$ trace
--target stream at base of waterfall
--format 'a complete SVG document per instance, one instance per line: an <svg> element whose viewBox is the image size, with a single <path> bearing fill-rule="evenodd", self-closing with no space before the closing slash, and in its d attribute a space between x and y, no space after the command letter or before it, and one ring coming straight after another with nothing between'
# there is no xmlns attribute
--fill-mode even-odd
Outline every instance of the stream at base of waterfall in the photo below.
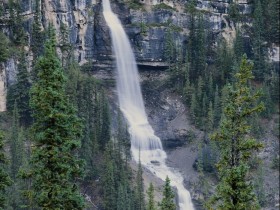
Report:
<svg viewBox="0 0 280 210"><path fill-rule="evenodd" d="M184 188L182 175L178 172L171 168L166 166L165 162L166 158L166 154L162 147L161 141L154 133L154 131L148 121L145 109L141 91L138 71L134 55L131 48L129 40L118 17L112 12L109 0L103 0L103 14L110 29L114 55L116 56L117 78L117 90L120 108L128 123L130 136L131 136L131 150L133 159L137 162L140 156L141 164L156 176L164 181L168 175L171 181L171 186L176 187L177 191L180 210L194 210L191 200L190 193Z"/></svg>

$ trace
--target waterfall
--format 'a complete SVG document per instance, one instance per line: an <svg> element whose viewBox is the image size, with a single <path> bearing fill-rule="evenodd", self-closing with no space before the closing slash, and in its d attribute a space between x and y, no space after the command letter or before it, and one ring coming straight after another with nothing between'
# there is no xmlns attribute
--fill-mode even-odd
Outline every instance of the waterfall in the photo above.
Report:
<svg viewBox="0 0 280 210"><path fill-rule="evenodd" d="M118 17L112 12L109 0L103 0L103 15L110 29L114 53L116 58L117 74L117 90L119 101L119 105L121 110L128 122L130 137L131 135L131 148L132 156L136 162L139 158L139 156L143 166L149 170L158 177L163 180L168 176L171 181L171 185L177 188L179 204L181 210L194 210L191 200L190 193L183 187L183 177L173 169L167 167L165 163L166 155L162 147L161 140L157 137L148 121L142 97L138 72L134 55L131 48L129 40Z"/></svg>

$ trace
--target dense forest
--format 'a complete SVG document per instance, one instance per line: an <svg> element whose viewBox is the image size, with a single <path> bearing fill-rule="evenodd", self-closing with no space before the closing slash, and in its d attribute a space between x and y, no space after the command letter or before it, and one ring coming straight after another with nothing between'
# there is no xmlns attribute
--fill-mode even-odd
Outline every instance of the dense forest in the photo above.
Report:
<svg viewBox="0 0 280 210"><path fill-rule="evenodd" d="M179 208L175 189L171 186L169 176L163 181L155 180L139 162L135 163L131 156L129 127L118 105L115 89L114 57L111 50L111 42L107 26L103 19L101 1L59 0L5 0L0 2L0 181L0 209L93 209L116 210L175 210ZM165 130L152 114L161 116L164 111L171 113L172 109L165 109L159 98L161 92L168 93L169 98L178 97L186 111L187 122L181 123L187 133L172 147L167 140L162 139L165 149L174 155L181 148L193 149L193 163L183 159L178 161L190 165L196 181L191 182L192 178L186 176L185 187L189 189L196 209L247 210L279 208L279 183L272 182L279 179L279 16L280 0L210 1L184 0L178 1L164 1L112 0L113 9L120 17L129 36L140 71L141 84L149 119L159 129ZM218 21L213 20L213 15L218 14ZM169 161L170 166L180 169Z"/></svg>

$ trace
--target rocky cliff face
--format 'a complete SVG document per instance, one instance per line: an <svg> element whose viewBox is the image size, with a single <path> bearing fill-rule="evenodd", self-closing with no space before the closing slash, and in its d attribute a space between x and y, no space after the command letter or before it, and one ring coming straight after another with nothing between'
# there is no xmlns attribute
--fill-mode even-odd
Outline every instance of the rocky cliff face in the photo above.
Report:
<svg viewBox="0 0 280 210"><path fill-rule="evenodd" d="M112 8L119 16L127 32L132 44L138 64L144 68L165 67L164 56L166 37L166 33L169 28L173 26L173 38L176 44L185 48L188 41L189 14L185 10L184 6L187 0L177 1L161 0L139 0L139 4L135 10L128 1L114 1L112 3ZM75 56L80 65L89 63L93 71L102 78L106 78L111 77L110 70L111 63L112 53L110 36L102 14L101 0L39 0L41 12L41 24L42 30L47 28L49 23L53 24L57 32L57 38L59 39L61 25L65 25L69 33L69 42L74 46ZM208 40L214 45L218 37L224 37L230 44L235 36L235 28L231 21L226 17L229 9L229 0L204 1L200 0L196 6L197 10L203 10L207 22L207 26L210 30L212 40ZM24 21L25 32L29 42L35 8L35 1L29 0L21 0L21 14ZM1 23L0 27L8 36L10 32L9 28L5 21L9 20L8 5L7 1L3 1L1 6L4 8L4 13L1 18ZM12 67L6 67L2 69L1 77L4 82L1 89L1 94L4 98L6 86L9 84L7 75L14 74ZM252 11L249 0L239 0L237 2L241 13L248 14ZM164 3L171 7L163 10L160 6L156 9L154 5ZM8 61L5 65L10 66L12 61ZM1 99L1 103L5 104L4 99ZM104 70L101 74L99 70ZM57 52L60 54L59 47ZM31 53L30 60L32 60Z"/></svg>

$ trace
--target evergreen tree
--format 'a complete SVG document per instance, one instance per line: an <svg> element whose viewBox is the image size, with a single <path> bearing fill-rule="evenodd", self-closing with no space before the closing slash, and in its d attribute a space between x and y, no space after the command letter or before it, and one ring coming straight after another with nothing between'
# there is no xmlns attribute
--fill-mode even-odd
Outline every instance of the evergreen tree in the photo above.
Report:
<svg viewBox="0 0 280 210"><path fill-rule="evenodd" d="M13 180L15 180L21 165L23 164L24 156L23 158L24 149L24 145L23 140L21 135L20 137L20 132L19 115L17 107L17 103L15 103L13 113L13 118L11 130L10 144L11 158L11 176Z"/></svg>
<svg viewBox="0 0 280 210"><path fill-rule="evenodd" d="M5 173L5 168L6 160L5 155L3 150L4 148L4 141L3 143L4 136L1 130L0 135L0 209L5 209L6 199L6 188L12 184L12 182L10 178L6 172Z"/></svg>
<svg viewBox="0 0 280 210"><path fill-rule="evenodd" d="M77 97L75 100L79 102L77 105L78 107L78 116L82 119L83 127L83 133L81 141L81 147L79 151L81 157L85 162L85 167L86 171L85 176L85 180L91 180L98 176L98 168L97 166L99 162L100 158L99 144L98 139L96 134L95 125L96 118L100 120L98 115L96 116L94 110L96 105L94 99L97 89L95 80L92 78L84 76L77 80L77 96L74 92L72 98Z"/></svg>
<svg viewBox="0 0 280 210"><path fill-rule="evenodd" d="M25 182L22 180L18 178L20 171L23 167L25 165L26 157L26 152L24 144L24 132L23 128L20 127L19 120L19 115L17 107L17 103L15 103L14 107L12 125L10 133L10 142L11 164L11 177L12 179L14 184L8 189L9 191L9 200L8 198L9 206L13 206L13 209L17 209L19 206L23 206L26 202L26 198L24 198L22 192L26 186Z"/></svg>
<svg viewBox="0 0 280 210"><path fill-rule="evenodd" d="M231 77L230 73L231 73L233 60L232 51L228 46L226 41L224 40L222 40L218 42L217 52L216 69L214 69L213 74L213 78L215 82L215 79L218 83L219 84L225 84L226 80ZM234 50L236 46L237 47L235 44L239 33L237 31L237 36L234 43Z"/></svg>
<svg viewBox="0 0 280 210"><path fill-rule="evenodd" d="M59 61L55 52L55 39L52 31L52 35L45 45L45 55L37 62L37 68L39 71L37 77L38 79L31 89L31 106L33 110L33 116L35 121L32 127L34 138L34 148L32 154L32 174L34 183L33 186L35 194L34 196L38 206L44 209L83 209L83 200L79 192L77 184L77 178L81 177L81 161L78 159L75 151L80 147L79 139L81 135L81 125L80 121L75 114L75 110L69 102L65 93L65 86L66 80Z"/></svg>
<svg viewBox="0 0 280 210"><path fill-rule="evenodd" d="M188 55L186 55L185 68L185 82L183 90L183 94L185 103L189 106L190 106L191 102L192 92L194 91L190 81L190 66L188 60Z"/></svg>
<svg viewBox="0 0 280 210"><path fill-rule="evenodd" d="M117 195L115 179L115 169L113 151L113 146L112 142L109 142L106 147L105 156L105 171L104 169L105 174L103 175L104 197L104 209L107 210L111 210L116 209L117 205L117 201L116 199Z"/></svg>
<svg viewBox="0 0 280 210"><path fill-rule="evenodd" d="M105 145L109 142L110 138L110 116L108 102L105 97L105 94L103 88L101 94L100 98L100 102L101 120L101 126L100 133L99 144L102 150L104 151L105 149Z"/></svg>
<svg viewBox="0 0 280 210"><path fill-rule="evenodd" d="M214 99L214 127L216 127L219 123L221 116L221 110L220 103L219 90L217 85L216 87Z"/></svg>
<svg viewBox="0 0 280 210"><path fill-rule="evenodd" d="M267 34L267 40L270 42L279 44L280 38L280 29L279 20L280 4L279 0L270 0L268 3L268 8L265 10L268 11L268 15L266 23L267 29L268 27L267 31L266 36Z"/></svg>
<svg viewBox="0 0 280 210"><path fill-rule="evenodd" d="M204 18L202 14L199 14L198 16L198 20L196 33L195 38L196 36L196 54L194 62L195 62L195 73L197 76L201 76L205 74L206 72L206 36L205 29L206 27Z"/></svg>
<svg viewBox="0 0 280 210"><path fill-rule="evenodd" d="M25 40L24 39L24 33L22 17L21 12L20 4L19 0L9 0L9 11L10 19L9 24L12 37L12 41L17 45L23 45Z"/></svg>
<svg viewBox="0 0 280 210"><path fill-rule="evenodd" d="M174 198L175 196L170 185L170 179L167 177L165 181L165 184L163 194L163 198L160 204L159 205L161 210L176 210L176 206L174 202Z"/></svg>
<svg viewBox="0 0 280 210"><path fill-rule="evenodd" d="M189 71L190 80L192 81L196 79L196 71L195 67L196 51L196 13L195 2L196 1L192 0L187 3L186 11L190 12L189 27L190 32L189 33L188 52L189 52L188 54L190 65L190 73Z"/></svg>
<svg viewBox="0 0 280 210"><path fill-rule="evenodd" d="M20 54L18 69L17 80L15 84L9 89L7 98L8 102L7 104L8 110L12 110L15 102L16 100L18 109L21 124L29 125L27 124L31 123L31 111L29 106L29 102L30 96L29 98L29 93L31 86L31 84L28 71L27 69L27 65L24 50L22 50Z"/></svg>
<svg viewBox="0 0 280 210"><path fill-rule="evenodd" d="M214 114L212 102L210 100L207 116L207 132L211 132L213 130L214 126Z"/></svg>
<svg viewBox="0 0 280 210"><path fill-rule="evenodd" d="M169 29L166 34L165 43L165 56L169 66L169 70L171 66L171 64L174 60L176 54L176 50L174 40L172 35L172 31Z"/></svg>
<svg viewBox="0 0 280 210"><path fill-rule="evenodd" d="M59 44L62 54L61 61L63 68L68 60L71 58L71 53L72 47L70 43L69 42L69 31L67 29L67 25L62 22L60 26L60 29Z"/></svg>
<svg viewBox="0 0 280 210"><path fill-rule="evenodd" d="M3 62L5 62L9 57L9 41L7 37L1 32L0 33L0 63Z"/></svg>
<svg viewBox="0 0 280 210"><path fill-rule="evenodd" d="M231 19L232 20L235 22L238 22L240 18L240 14L238 6L235 2L231 2L229 8L229 12L228 12Z"/></svg>
<svg viewBox="0 0 280 210"><path fill-rule="evenodd" d="M136 203L136 210L143 210L145 209L144 194L144 186L142 174L143 174L141 162L139 156L138 168L136 180L136 199L135 197Z"/></svg>
<svg viewBox="0 0 280 210"><path fill-rule="evenodd" d="M280 77L279 72L278 72L275 70L271 72L271 75L267 82L268 85L270 90L269 93L270 91L271 98L274 103L278 104L280 99L279 96L280 98L280 92L279 94L280 88L280 79L279 81Z"/></svg>
<svg viewBox="0 0 280 210"><path fill-rule="evenodd" d="M151 182L147 191L148 201L147 200L146 210L156 210L156 207L154 197L154 188L152 183Z"/></svg>
<svg viewBox="0 0 280 210"><path fill-rule="evenodd" d="M254 151L258 150L262 145L252 138L248 137L250 127L247 119L254 113L261 111L264 108L262 104L255 105L256 101L259 96L259 93L251 94L249 85L249 81L253 78L252 71L253 66L243 56L239 71L236 75L236 81L233 85L229 87L229 94L225 101L224 114L219 130L210 139L218 141L221 153L219 162L217 163L220 180L216 190L216 194L212 198L208 204L208 209L236 210L257 209L258 207L252 184L248 179L248 175L249 167L248 162Z"/></svg>
<svg viewBox="0 0 280 210"><path fill-rule="evenodd" d="M254 67L253 72L256 80L263 81L264 77L264 75L266 72L266 61L267 53L264 44L264 27L263 12L261 2L262 1L258 0L256 6L254 13L253 30L253 52L254 56L253 59L254 63Z"/></svg>
<svg viewBox="0 0 280 210"><path fill-rule="evenodd" d="M197 103L196 96L194 92L193 91L191 99L190 112L190 117L192 122L196 124L197 122L197 105L198 107Z"/></svg>
<svg viewBox="0 0 280 210"><path fill-rule="evenodd" d="M242 34L239 28L238 30L237 28L236 37L233 44L234 57L235 57L237 63L240 63L241 58L242 60L242 56L244 53L244 46Z"/></svg>
<svg viewBox="0 0 280 210"><path fill-rule="evenodd" d="M41 28L40 13L41 13L40 2L41 1L37 0L35 2L35 7L34 20L32 24L31 39L30 43L31 49L33 53L33 67L37 59L42 53L43 49L42 48L42 42L44 42L44 38L43 33ZM34 72L34 76L36 77L37 72ZM32 69L35 70L37 69Z"/></svg>

